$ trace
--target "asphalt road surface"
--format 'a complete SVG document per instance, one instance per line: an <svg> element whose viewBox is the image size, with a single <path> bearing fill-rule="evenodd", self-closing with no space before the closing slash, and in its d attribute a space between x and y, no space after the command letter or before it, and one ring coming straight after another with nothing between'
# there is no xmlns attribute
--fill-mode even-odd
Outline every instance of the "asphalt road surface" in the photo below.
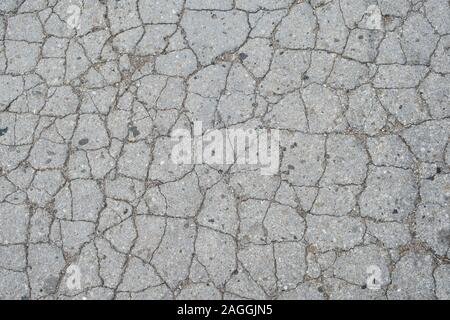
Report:
<svg viewBox="0 0 450 320"><path fill-rule="evenodd" d="M450 299L450 3L444 0L0 0L0 299ZM266 133L266 138L280 136L271 147L274 172L262 174L261 148L255 153L258 163L198 160L174 163L175 131L193 133L196 125L201 124L200 136L209 132L222 133L251 129ZM204 157L223 155L220 145Z"/></svg>

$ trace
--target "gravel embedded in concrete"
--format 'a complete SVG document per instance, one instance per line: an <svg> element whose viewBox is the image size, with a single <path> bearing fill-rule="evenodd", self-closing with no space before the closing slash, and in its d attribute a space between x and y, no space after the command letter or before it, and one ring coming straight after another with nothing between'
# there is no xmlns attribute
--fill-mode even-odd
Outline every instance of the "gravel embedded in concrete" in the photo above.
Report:
<svg viewBox="0 0 450 320"><path fill-rule="evenodd" d="M120 0L1 0L0 5L0 299L450 299L450 2L446 0ZM260 128L281 130L279 172L267 177L252 165L214 163L173 164L170 157L175 143L170 137L175 128L193 131L195 121L202 121L203 133L211 129Z"/></svg>

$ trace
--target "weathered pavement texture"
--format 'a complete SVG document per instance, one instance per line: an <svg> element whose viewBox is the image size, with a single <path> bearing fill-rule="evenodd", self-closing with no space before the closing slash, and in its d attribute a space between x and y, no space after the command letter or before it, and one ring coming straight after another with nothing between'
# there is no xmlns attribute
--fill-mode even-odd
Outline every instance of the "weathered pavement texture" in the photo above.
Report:
<svg viewBox="0 0 450 320"><path fill-rule="evenodd" d="M450 185L450 6L448 0L83 0L0 0L0 299L450 299L450 226L449 207ZM247 166L171 165L171 129L191 128L194 121L203 121L204 129L245 127L281 129L282 149L279 175L261 176L257 169ZM373 280L382 286L378 289L371 286Z"/></svg>

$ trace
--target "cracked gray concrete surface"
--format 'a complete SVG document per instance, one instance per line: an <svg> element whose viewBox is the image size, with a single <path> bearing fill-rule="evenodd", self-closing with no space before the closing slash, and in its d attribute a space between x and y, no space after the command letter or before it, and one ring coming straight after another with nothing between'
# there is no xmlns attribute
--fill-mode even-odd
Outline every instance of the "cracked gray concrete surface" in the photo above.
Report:
<svg viewBox="0 0 450 320"><path fill-rule="evenodd" d="M450 299L450 0L0 0L0 299ZM250 165L177 165L170 162L171 132L177 128L192 129L194 121L202 121L203 129L246 128L268 128L281 130L280 173L265 177Z"/></svg>

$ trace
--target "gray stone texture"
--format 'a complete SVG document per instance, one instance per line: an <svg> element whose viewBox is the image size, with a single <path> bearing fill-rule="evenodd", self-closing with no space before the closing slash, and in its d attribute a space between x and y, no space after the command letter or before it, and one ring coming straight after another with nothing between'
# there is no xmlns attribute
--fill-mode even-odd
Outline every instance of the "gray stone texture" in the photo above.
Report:
<svg viewBox="0 0 450 320"><path fill-rule="evenodd" d="M0 0L0 300L9 299L134 299L450 299L450 1L444 0L79 0ZM204 133L210 129L253 128L280 130L280 162L274 175L264 176L255 166L235 164L172 164L173 129L193 130L195 121L202 121ZM80 279L79 287L70 286L74 276Z"/></svg>

